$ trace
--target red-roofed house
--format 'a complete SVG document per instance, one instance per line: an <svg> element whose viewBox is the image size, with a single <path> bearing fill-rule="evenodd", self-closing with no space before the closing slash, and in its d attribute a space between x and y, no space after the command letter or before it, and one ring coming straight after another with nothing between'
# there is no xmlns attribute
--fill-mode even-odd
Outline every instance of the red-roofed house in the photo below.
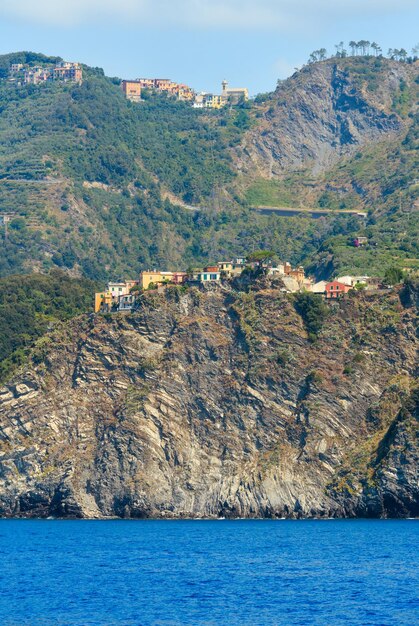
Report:
<svg viewBox="0 0 419 626"><path fill-rule="evenodd" d="M352 289L353 287L344 283L335 280L330 282L326 283L325 289L326 295L326 299L334 299L338 298L342 296Z"/></svg>

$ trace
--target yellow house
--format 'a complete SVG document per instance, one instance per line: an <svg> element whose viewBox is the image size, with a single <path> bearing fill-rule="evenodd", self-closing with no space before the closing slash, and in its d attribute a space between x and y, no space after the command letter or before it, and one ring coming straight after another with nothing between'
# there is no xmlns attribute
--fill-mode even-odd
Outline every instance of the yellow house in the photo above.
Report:
<svg viewBox="0 0 419 626"><path fill-rule="evenodd" d="M219 95L209 94L209 97L205 99L204 106L211 108L218 109L223 107L225 103L223 100L222 96Z"/></svg>
<svg viewBox="0 0 419 626"><path fill-rule="evenodd" d="M165 271L161 272L157 271L145 271L140 274L140 279L139 286L144 290L148 289L148 288L151 283L156 284L161 284L166 282L170 282L173 278L174 272Z"/></svg>
<svg viewBox="0 0 419 626"><path fill-rule="evenodd" d="M95 293L95 304L94 309L95 313L96 313L102 310L111 310L113 300L111 291L107 291L105 292L99 292Z"/></svg>

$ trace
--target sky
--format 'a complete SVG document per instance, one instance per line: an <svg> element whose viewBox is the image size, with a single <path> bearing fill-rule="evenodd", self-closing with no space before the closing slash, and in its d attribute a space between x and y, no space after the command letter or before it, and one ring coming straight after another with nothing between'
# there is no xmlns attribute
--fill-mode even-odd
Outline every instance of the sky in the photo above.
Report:
<svg viewBox="0 0 419 626"><path fill-rule="evenodd" d="M248 87L251 95L275 89L277 79L285 78L307 61L311 51L324 47L332 54L337 43L364 39L377 42L386 52L388 48L405 48L409 52L419 41L419 0L60 0L0 0L0 54L23 50L39 52L103 68L107 75L131 79L142 77L162 77L186 83L198 91L220 91L220 83L225 78L232 87Z"/></svg>

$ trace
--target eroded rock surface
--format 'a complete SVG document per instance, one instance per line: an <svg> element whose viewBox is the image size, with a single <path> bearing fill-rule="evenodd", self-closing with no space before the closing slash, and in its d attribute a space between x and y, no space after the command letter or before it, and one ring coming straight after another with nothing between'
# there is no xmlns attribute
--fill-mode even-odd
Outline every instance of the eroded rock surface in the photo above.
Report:
<svg viewBox="0 0 419 626"><path fill-rule="evenodd" d="M332 308L317 342L312 344L290 298L266 283L244 294L225 287L206 292L169 290L164 294L146 294L138 311L126 316L78 318L34 349L33 360L0 391L0 514L4 516L148 517L277 516L410 516L418 514L417 450L416 443L417 410L414 389L416 359L415 306L403 307L397 294L371 296L360 295Z"/></svg>
<svg viewBox="0 0 419 626"><path fill-rule="evenodd" d="M262 109L261 118L245 136L241 146L235 151L237 168L247 174L270 178L275 178L294 169L306 168L317 174L331 167L342 157L352 155L362 146L390 139L404 130L404 122L393 110L393 98L398 94L401 85L413 82L417 77L417 68L404 66L396 62L386 61L381 67L380 80L375 84L373 78L377 71L372 65L369 75L356 72L368 68L362 64L357 71L357 59L351 67L334 59L326 62L307 67L279 85L274 95Z"/></svg>

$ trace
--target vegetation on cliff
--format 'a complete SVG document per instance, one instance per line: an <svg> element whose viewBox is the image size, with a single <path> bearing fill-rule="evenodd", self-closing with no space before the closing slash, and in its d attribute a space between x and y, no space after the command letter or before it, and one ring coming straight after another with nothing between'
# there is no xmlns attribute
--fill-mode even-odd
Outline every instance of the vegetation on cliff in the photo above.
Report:
<svg viewBox="0 0 419 626"><path fill-rule="evenodd" d="M41 337L58 322L68 320L75 316L88 311L92 305L92 293L95 288L95 283L86 279L73 279L60 270L54 270L48 275L35 274L24 276L11 276L7 278L0 279L0 383L8 378L17 366L25 362L35 340Z"/></svg>

